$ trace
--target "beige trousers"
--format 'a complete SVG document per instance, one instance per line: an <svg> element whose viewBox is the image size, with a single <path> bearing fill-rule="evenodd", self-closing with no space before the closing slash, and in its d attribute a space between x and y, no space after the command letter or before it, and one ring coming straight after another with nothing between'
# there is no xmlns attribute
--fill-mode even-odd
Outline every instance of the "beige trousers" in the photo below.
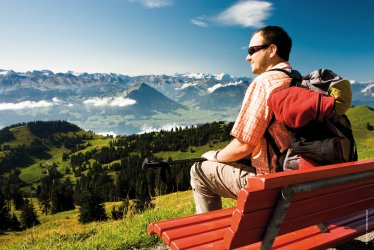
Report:
<svg viewBox="0 0 374 250"><path fill-rule="evenodd" d="M191 168L191 182L196 208L196 212L197 214L220 209L222 208L221 197L236 199L240 189L246 186L248 177L256 175L255 168L238 163L221 163L209 161L203 161L205 162L195 163Z"/></svg>

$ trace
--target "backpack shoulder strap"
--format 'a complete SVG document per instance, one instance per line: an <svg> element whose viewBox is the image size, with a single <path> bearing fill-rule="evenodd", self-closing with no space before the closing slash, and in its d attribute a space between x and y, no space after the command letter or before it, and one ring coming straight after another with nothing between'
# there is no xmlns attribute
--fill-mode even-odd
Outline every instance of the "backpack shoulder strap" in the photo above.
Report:
<svg viewBox="0 0 374 250"><path fill-rule="evenodd" d="M293 70L290 72L284 69L278 68L274 68L267 71L279 71L284 73L289 76L292 80L290 86L298 86L302 81L302 77L300 73L296 70Z"/></svg>
<svg viewBox="0 0 374 250"><path fill-rule="evenodd" d="M333 123L333 124L350 142L350 150L349 161L354 161L358 160L358 157L357 148L353 134L351 127L351 124L348 118L344 113L342 116L342 117L348 125L348 127L346 127L342 124L338 122Z"/></svg>
<svg viewBox="0 0 374 250"><path fill-rule="evenodd" d="M273 114L268 126L265 131L264 137L266 141L267 145L267 151L268 165L271 166L272 161L269 153L270 149L270 147L272 148L274 152L277 157L277 161L279 161L281 159L282 153L278 147L274 139L271 135L269 131L270 126L271 127L275 120L275 115ZM280 168L279 170L277 165L276 172L282 171L281 170Z"/></svg>
<svg viewBox="0 0 374 250"><path fill-rule="evenodd" d="M267 154L269 167L271 164L271 158L269 153L270 147L272 148L277 157L277 161L280 161L283 154L278 147L274 139L271 135L269 131L270 126L271 127L275 120L275 115L273 114L268 126L265 131L264 138L266 139L268 152ZM293 70L290 72L284 69L278 68L274 68L267 71L278 71L282 72L291 78L292 80L290 84L290 88L292 86L297 86L301 84L302 78L301 74L296 70ZM277 172L282 171L282 166L277 166L280 167L276 169Z"/></svg>

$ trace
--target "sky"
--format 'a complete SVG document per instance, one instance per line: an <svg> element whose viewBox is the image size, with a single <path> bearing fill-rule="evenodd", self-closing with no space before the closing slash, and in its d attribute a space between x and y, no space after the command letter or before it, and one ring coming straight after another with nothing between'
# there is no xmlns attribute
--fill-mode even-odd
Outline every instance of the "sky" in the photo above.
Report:
<svg viewBox="0 0 374 250"><path fill-rule="evenodd" d="M167 74L194 72L217 74L226 73L236 76L253 76L245 59L250 38L258 28L268 25L277 25L283 27L294 40L290 60L293 67L305 75L318 68L328 68L347 79L361 81L374 81L374 1L368 0L355 1L349 0L315 0L311 1L291 0L256 1L252 0L56 0L0 0L0 69L22 72L45 69L57 72L117 73L126 75Z"/></svg>

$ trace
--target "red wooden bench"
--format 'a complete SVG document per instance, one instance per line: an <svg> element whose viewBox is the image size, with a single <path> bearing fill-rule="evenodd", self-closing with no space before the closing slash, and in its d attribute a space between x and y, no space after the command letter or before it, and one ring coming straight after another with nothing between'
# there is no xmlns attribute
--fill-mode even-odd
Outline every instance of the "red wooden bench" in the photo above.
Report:
<svg viewBox="0 0 374 250"><path fill-rule="evenodd" d="M158 234L171 249L296 249L323 249L343 243L374 230L374 159L367 160L326 166L304 170L300 170L250 177L248 182L249 186L241 190L238 196L236 207L195 215L158 222L151 223L148 228L148 234Z"/></svg>

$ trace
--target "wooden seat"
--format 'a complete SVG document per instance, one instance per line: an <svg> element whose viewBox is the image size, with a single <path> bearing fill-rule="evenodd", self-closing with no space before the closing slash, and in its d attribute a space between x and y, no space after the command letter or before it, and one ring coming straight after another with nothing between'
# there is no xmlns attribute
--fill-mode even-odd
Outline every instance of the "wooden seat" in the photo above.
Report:
<svg viewBox="0 0 374 250"><path fill-rule="evenodd" d="M156 233L173 249L257 249L261 247L261 249L323 249L347 241L374 229L374 160L360 161L333 165L316 168L278 173L252 177L248 179L249 186L241 190L238 196L236 207L217 211L159 222L152 223L148 229L148 233ZM315 225L322 224L326 227L327 232L323 232Z"/></svg>

